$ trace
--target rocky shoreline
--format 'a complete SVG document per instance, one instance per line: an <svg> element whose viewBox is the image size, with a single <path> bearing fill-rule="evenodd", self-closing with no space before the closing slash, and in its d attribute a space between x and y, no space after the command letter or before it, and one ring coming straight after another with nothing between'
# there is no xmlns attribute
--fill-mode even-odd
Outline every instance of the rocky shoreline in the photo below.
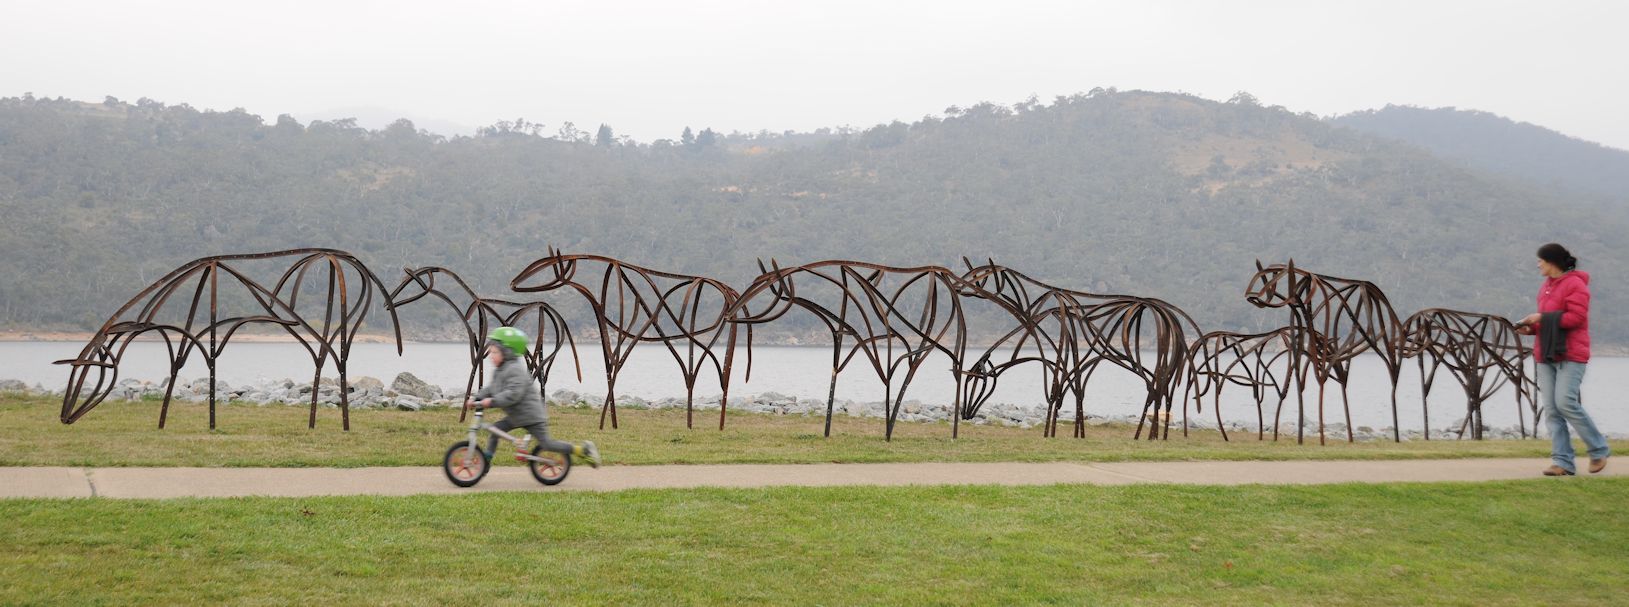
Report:
<svg viewBox="0 0 1629 607"><path fill-rule="evenodd" d="M388 385L378 378L363 376L350 379L349 405L357 409L392 409L412 411L460 406L462 391L429 384L410 373L399 373ZM307 381L280 379L235 386L219 380L216 384L216 402L255 405L309 405L313 386ZM772 392L730 397L730 411L766 415L824 416L827 402ZM1006 403L988 403L974 419L963 423L1029 428L1044 423L1044 409ZM108 397L108 401L162 400L168 383L126 379L117 384ZM902 405L898 421L916 423L949 423L951 410L948 405L908 400ZM886 410L884 402L840 399L833 403L834 414L855 417L884 419ZM599 407L605 395L556 389L547 398L550 407ZM674 397L649 400L625 394L617 399L618 408L630 410L684 409L685 399ZM207 402L210 386L207 377L176 384L172 397L183 402ZM31 386L17 380L0 380L0 392L61 396L62 389L50 390L38 384ZM336 379L323 377L317 387L317 403L327 407L338 407L340 400ZM1102 416L1087 413L1085 422L1088 426L1135 425L1140 421L1136 415ZM1352 434L1357 441L1392 440L1392 427L1357 426ZM1521 440L1518 427L1484 429L1486 439ZM1430 432L1433 440L1458 439L1459 420ZM718 411L720 395L697 396L694 406L697 411ZM1257 427L1233 421L1226 428L1230 436L1255 436ZM1346 438L1346 425L1338 422L1326 425L1326 437ZM1279 425L1280 440L1295 436L1296 426L1292 420ZM1426 439L1419 429L1403 431L1404 441ZM1195 430L1214 430L1214 425L1193 419ZM1059 426L1066 427L1074 423L1071 411L1066 410ZM1177 432L1181 424L1179 411L1169 422ZM1316 426L1309 424L1304 433L1316 437ZM1610 439L1629 438L1621 433L1610 433Z"/></svg>

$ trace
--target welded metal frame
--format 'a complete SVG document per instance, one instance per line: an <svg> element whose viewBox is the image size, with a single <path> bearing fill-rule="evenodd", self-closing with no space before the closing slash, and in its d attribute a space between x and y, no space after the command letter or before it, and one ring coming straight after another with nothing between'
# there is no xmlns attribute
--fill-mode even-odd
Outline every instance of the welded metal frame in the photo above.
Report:
<svg viewBox="0 0 1629 607"><path fill-rule="evenodd" d="M170 371L157 426L164 428L178 375L192 354L201 355L209 371L209 428L217 426L216 387L216 364L233 337L246 326L273 325L290 335L310 353L314 365L308 426L315 428L322 371L331 360L337 372L343 428L350 429L347 365L351 345L372 305L375 290L387 292L377 276L353 255L336 249L306 248L265 253L214 256L197 259L174 270L135 295L103 324L75 358L54 361L71 367L69 382L64 394L60 418L65 425L73 423L101 403L116 386L119 366L129 345L140 336L156 332L165 342ZM315 268L319 274L327 268L325 303L320 322L314 323L297 312L308 273ZM296 258L270 288L234 267L232 263L290 257ZM221 317L221 284L249 295L259 313ZM183 324L165 323L156 320L175 296L195 281ZM399 355L402 346L400 328L394 309L386 301L385 308L390 315ZM88 392L85 385L93 371L97 379ZM358 286L354 300L348 286Z"/></svg>

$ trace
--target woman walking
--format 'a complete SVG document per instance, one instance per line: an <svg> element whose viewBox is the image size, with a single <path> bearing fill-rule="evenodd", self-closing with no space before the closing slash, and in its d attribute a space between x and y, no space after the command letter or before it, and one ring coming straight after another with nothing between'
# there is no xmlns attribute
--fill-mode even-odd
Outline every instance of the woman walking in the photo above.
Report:
<svg viewBox="0 0 1629 607"><path fill-rule="evenodd" d="M1577 260L1561 244L1549 243L1539 248L1537 266L1545 279L1537 296L1538 311L1522 319L1518 324L1518 331L1527 335L1535 335L1534 354L1536 360L1538 388L1552 442L1552 465L1542 472L1547 476L1567 476L1575 474L1575 453L1568 430L1570 425L1587 447L1590 460L1589 471L1596 474L1605 468L1610 452L1607 441L1581 406L1580 389L1590 355L1588 316L1590 298L1588 273L1577 269Z"/></svg>

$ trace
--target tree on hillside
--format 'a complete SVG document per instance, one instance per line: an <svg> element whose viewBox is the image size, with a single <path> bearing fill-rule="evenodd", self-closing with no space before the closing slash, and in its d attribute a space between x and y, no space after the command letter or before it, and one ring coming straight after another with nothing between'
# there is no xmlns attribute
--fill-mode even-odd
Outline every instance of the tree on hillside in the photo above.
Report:
<svg viewBox="0 0 1629 607"><path fill-rule="evenodd" d="M602 123L599 127L595 139L596 146L605 147L610 147L616 144L616 139L612 128L606 124Z"/></svg>
<svg viewBox="0 0 1629 607"><path fill-rule="evenodd" d="M588 141L589 137L587 133L577 128L573 122L565 121L557 132L557 139L562 141L578 143Z"/></svg>

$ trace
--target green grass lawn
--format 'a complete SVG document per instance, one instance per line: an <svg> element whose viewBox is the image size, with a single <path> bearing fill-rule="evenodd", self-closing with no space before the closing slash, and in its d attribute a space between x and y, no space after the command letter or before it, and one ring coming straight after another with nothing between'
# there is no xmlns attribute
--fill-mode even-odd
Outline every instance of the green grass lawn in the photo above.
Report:
<svg viewBox="0 0 1629 607"><path fill-rule="evenodd" d="M837 416L831 438L822 438L823 417L730 414L725 431L718 431L716 413L698 413L696 429L686 429L682 410L621 411L621 430L598 430L598 409L557 407L551 409L551 433L562 440L596 440L611 464L879 462L954 461L1114 461L1459 458L1470 457L1532 457L1540 464L1550 453L1547 441L1431 441L1348 443L1331 439L1329 446L1297 445L1291 437L1274 443L1235 433L1227 443L1214 431L1194 431L1184 439L1177 428L1167 441L1133 441L1131 426L1087 427L1087 439L1072 439L1066 426L1060 438L1044 439L1039 429L963 425L960 439L951 440L949 424L900 423L892 442L884 442L882 420ZM418 412L363 410L352 412L352 431L341 431L338 410L320 409L317 429L306 429L307 409L296 406L221 405L215 432L207 428L207 407L197 403L173 403L167 430L156 429L159 406L156 402L106 402L71 426L58 423L59 400L0 396L0 466L343 466L436 465L447 446L461 438L466 428L449 409ZM1629 453L1629 443L1616 441L1614 450Z"/></svg>
<svg viewBox="0 0 1629 607"><path fill-rule="evenodd" d="M0 605L248 604L252 605L401 604L681 605L690 604L911 605L1143 604L1432 605L1621 604L1629 594L1629 520L1620 510L1629 500L1629 479L1577 478L1485 483L1252 487L1098 486L649 490L602 493L491 493L454 496L141 500L0 500Z"/></svg>

